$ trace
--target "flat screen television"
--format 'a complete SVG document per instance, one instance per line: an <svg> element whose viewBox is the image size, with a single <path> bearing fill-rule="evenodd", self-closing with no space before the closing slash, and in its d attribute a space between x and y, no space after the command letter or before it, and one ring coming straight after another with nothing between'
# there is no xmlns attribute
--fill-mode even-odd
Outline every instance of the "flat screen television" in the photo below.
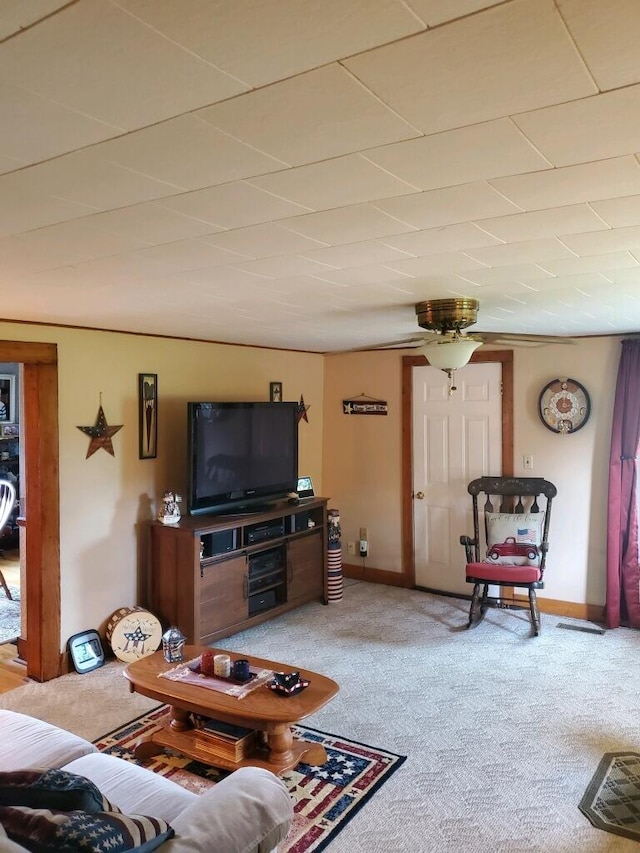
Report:
<svg viewBox="0 0 640 853"><path fill-rule="evenodd" d="M298 404L294 402L189 402L188 407L188 445L189 465L188 510L191 515L209 513L237 513L257 511L296 490L298 474Z"/></svg>

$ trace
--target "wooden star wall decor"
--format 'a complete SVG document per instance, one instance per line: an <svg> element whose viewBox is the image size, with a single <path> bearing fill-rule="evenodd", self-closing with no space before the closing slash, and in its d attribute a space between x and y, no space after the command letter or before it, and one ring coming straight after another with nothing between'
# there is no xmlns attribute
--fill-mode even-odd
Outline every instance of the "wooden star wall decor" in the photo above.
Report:
<svg viewBox="0 0 640 853"><path fill-rule="evenodd" d="M311 405L305 405L303 395L301 395L297 410L297 423L299 424L302 419L308 423L308 417L307 413Z"/></svg>
<svg viewBox="0 0 640 853"><path fill-rule="evenodd" d="M77 426L79 430L89 436L91 440L87 451L86 458L88 458L99 449L103 449L113 456L115 456L112 440L113 435L121 429L123 425L110 426L107 422L102 405L100 404L96 421L94 426Z"/></svg>

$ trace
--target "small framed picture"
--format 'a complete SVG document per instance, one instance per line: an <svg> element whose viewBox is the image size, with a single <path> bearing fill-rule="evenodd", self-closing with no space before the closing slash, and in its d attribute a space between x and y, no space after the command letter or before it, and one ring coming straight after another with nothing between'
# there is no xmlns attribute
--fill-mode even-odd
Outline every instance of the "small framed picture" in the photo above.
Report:
<svg viewBox="0 0 640 853"><path fill-rule="evenodd" d="M282 382L270 382L270 402L283 402L283 386Z"/></svg>
<svg viewBox="0 0 640 853"><path fill-rule="evenodd" d="M15 423L5 424L0 424L0 437L5 438L18 438L20 434L19 424Z"/></svg>
<svg viewBox="0 0 640 853"><path fill-rule="evenodd" d="M157 455L157 434L158 402L157 391L158 385L157 374L143 373L138 375L139 381L139 459L155 459Z"/></svg>
<svg viewBox="0 0 640 853"><path fill-rule="evenodd" d="M15 376L11 374L0 374L0 423L14 423L16 419L15 384Z"/></svg>

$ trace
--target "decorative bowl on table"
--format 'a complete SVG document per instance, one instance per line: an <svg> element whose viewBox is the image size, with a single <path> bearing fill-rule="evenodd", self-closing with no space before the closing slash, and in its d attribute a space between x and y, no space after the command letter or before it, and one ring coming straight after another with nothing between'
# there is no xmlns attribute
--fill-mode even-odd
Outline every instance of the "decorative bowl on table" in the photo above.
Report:
<svg viewBox="0 0 640 853"><path fill-rule="evenodd" d="M274 673L274 677L266 686L270 689L279 694L285 696L292 696L309 686L310 682L302 678L299 672L293 672L289 673Z"/></svg>

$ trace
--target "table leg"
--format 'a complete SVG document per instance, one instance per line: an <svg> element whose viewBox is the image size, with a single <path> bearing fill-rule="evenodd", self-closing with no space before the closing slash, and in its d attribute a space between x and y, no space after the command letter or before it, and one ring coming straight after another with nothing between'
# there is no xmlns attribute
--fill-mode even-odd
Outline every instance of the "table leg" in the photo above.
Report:
<svg viewBox="0 0 640 853"><path fill-rule="evenodd" d="M194 728L191 718L190 712L182 709L175 706L171 706L170 711L170 722L169 724L172 730L177 731L185 731Z"/></svg>
<svg viewBox="0 0 640 853"><path fill-rule="evenodd" d="M281 765L285 765L292 760L293 756L292 746L294 741L291 729L287 724L279 724L268 727L267 732L267 746L269 750L269 760L275 764Z"/></svg>

